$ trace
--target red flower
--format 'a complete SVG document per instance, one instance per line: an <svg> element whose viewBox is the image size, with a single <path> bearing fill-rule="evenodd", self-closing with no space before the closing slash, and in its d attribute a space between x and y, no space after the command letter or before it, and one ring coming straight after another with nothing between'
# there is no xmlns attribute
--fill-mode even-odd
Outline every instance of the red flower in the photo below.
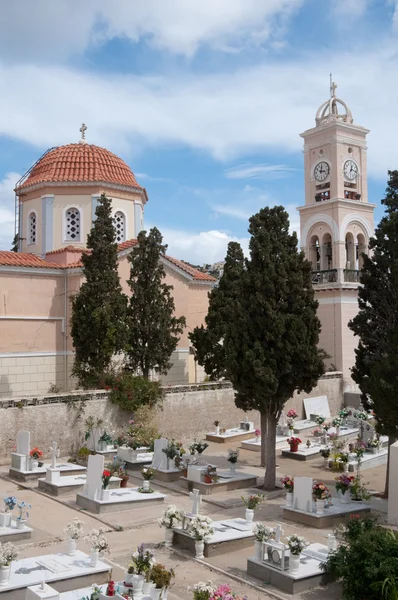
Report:
<svg viewBox="0 0 398 600"><path fill-rule="evenodd" d="M109 477L111 476L111 472L108 470L104 470L103 472L103 476L105 477Z"/></svg>

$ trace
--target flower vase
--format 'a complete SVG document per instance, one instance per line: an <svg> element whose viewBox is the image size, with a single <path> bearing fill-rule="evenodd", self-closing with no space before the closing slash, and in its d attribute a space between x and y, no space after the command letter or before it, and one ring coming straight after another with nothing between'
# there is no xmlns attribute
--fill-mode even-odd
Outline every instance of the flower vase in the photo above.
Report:
<svg viewBox="0 0 398 600"><path fill-rule="evenodd" d="M76 539L70 538L69 537L68 544L68 548L67 553L69 556L73 556L76 554L77 544Z"/></svg>
<svg viewBox="0 0 398 600"><path fill-rule="evenodd" d="M350 501L350 494L349 490L344 491L346 492L340 491L340 502L343 504L348 504Z"/></svg>
<svg viewBox="0 0 398 600"><path fill-rule="evenodd" d="M258 540L255 540L255 557L256 559L261 561L262 559L262 542Z"/></svg>
<svg viewBox="0 0 398 600"><path fill-rule="evenodd" d="M316 499L316 514L319 515L324 515L325 501L325 500Z"/></svg>
<svg viewBox="0 0 398 600"><path fill-rule="evenodd" d="M292 508L293 506L293 493L291 492L287 492L286 495L286 507L288 508Z"/></svg>
<svg viewBox="0 0 398 600"><path fill-rule="evenodd" d="M133 596L134 600L140 599L143 597L143 593L144 575L134 574L132 578L133 590Z"/></svg>
<svg viewBox="0 0 398 600"><path fill-rule="evenodd" d="M172 546L174 535L174 530L171 528L165 528L165 547L167 548L171 548Z"/></svg>
<svg viewBox="0 0 398 600"><path fill-rule="evenodd" d="M200 559L204 559L204 541L202 540L196 540L195 543L195 558Z"/></svg>
<svg viewBox="0 0 398 600"><path fill-rule="evenodd" d="M246 508L245 515L246 523L251 523L253 522L254 514L254 510L252 509Z"/></svg>
<svg viewBox="0 0 398 600"><path fill-rule="evenodd" d="M216 436L220 435L220 428L221 427L217 426L215 428L215 435L218 435Z"/></svg>
<svg viewBox="0 0 398 600"><path fill-rule="evenodd" d="M150 596L151 590L154 586L153 582L149 581L150 582L144 581L143 586L143 596Z"/></svg>
<svg viewBox="0 0 398 600"><path fill-rule="evenodd" d="M299 444L297 443L290 443L290 452L294 453L298 451L298 448Z"/></svg>
<svg viewBox="0 0 398 600"><path fill-rule="evenodd" d="M300 555L294 555L290 554L289 561L289 571L292 572L296 572L299 570L300 564Z"/></svg>
<svg viewBox="0 0 398 600"><path fill-rule="evenodd" d="M378 446L376 447L372 447L372 453L375 454L379 453L379 448Z"/></svg>
<svg viewBox="0 0 398 600"><path fill-rule="evenodd" d="M131 573L126 573L124 580L124 582L123 582L126 587L132 587L133 579L133 574Z"/></svg>
<svg viewBox="0 0 398 600"><path fill-rule="evenodd" d="M90 558L90 565L91 567L95 567L96 566L99 559L99 550L95 548L93 548L91 549Z"/></svg>
<svg viewBox="0 0 398 600"><path fill-rule="evenodd" d="M26 524L26 520L24 519L17 518L16 521L16 528L18 529L22 529L24 528Z"/></svg>
<svg viewBox="0 0 398 600"><path fill-rule="evenodd" d="M11 573L11 565L7 565L9 566L1 566L0 569L0 586L6 585L9 581Z"/></svg>
<svg viewBox="0 0 398 600"><path fill-rule="evenodd" d="M33 459L31 465L32 463L32 470L34 470L38 468L38 460Z"/></svg>
<svg viewBox="0 0 398 600"><path fill-rule="evenodd" d="M157 588L153 587L155 588L151 588L150 592L150 596L151 600L160 600L162 591L162 588ZM135 600L135 598L133 599Z"/></svg>
<svg viewBox="0 0 398 600"><path fill-rule="evenodd" d="M336 436L339 437L340 435L340 426L336 427Z"/></svg>
<svg viewBox="0 0 398 600"><path fill-rule="evenodd" d="M150 487L150 481L148 480L144 480L143 483L143 490L148 491L149 491Z"/></svg>
<svg viewBox="0 0 398 600"><path fill-rule="evenodd" d="M111 490L107 489L102 489L101 492L101 501L108 501L110 500L110 496Z"/></svg>
<svg viewBox="0 0 398 600"><path fill-rule="evenodd" d="M120 484L120 488L127 488L127 486L128 478L124 478L126 477L122 478Z"/></svg>
<svg viewBox="0 0 398 600"><path fill-rule="evenodd" d="M0 513L0 526L3 527L10 527L11 525L11 513L3 512L4 513Z"/></svg>
<svg viewBox="0 0 398 600"><path fill-rule="evenodd" d="M349 471L349 467L348 462L344 462L346 463L343 463L343 473L348 473Z"/></svg>
<svg viewBox="0 0 398 600"><path fill-rule="evenodd" d="M256 434L255 438L255 442L258 443L260 442L260 436L257 436Z"/></svg>
<svg viewBox="0 0 398 600"><path fill-rule="evenodd" d="M231 473L234 473L235 475L236 469L236 463L230 463L230 469Z"/></svg>
<svg viewBox="0 0 398 600"><path fill-rule="evenodd" d="M170 458L168 457L166 457L166 470L169 471L170 469Z"/></svg>

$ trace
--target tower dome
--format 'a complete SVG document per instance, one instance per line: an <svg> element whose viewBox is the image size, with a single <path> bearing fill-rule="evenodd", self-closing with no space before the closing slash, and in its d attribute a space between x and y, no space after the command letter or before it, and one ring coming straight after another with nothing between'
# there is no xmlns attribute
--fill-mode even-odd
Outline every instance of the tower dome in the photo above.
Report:
<svg viewBox="0 0 398 600"><path fill-rule="evenodd" d="M353 119L351 111L345 102L339 98L336 97L335 93L337 86L334 82L331 81L330 88L330 98L320 106L317 112L315 121L317 126L334 121L339 121L351 124L353 123ZM344 112L339 112L339 106L343 108Z"/></svg>

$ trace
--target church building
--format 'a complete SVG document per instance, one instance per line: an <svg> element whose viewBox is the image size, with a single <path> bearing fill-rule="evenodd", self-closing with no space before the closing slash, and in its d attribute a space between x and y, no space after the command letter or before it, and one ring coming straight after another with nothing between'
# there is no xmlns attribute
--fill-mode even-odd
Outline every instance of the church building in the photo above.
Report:
<svg viewBox="0 0 398 600"><path fill-rule="evenodd" d="M129 264L127 257L135 243L137 235L143 228L145 206L148 200L147 191L138 184L132 171L124 161L106 149L85 142L86 125L82 125L80 142L49 149L15 186L17 231L20 240L18 252L0 251L0 397L19 395L41 395L53 390L68 391L76 386L70 375L73 359L73 348L70 333L70 298L79 288L83 279L81 254L86 251L86 240L94 219L98 200L103 192L111 198L118 246L120 280L125 292L128 293ZM173 367L163 381L170 383L192 383L203 379L203 372L189 352L188 332L203 322L208 306L208 294L215 282L214 278L168 256L163 259L167 283L173 286L176 316L186 316L187 325L172 359Z"/></svg>

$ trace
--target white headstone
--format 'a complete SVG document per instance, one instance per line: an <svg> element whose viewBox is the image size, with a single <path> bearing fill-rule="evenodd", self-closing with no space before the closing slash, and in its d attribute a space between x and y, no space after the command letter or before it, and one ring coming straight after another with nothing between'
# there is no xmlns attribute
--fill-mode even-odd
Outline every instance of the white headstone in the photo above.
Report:
<svg viewBox="0 0 398 600"><path fill-rule="evenodd" d="M282 535L284 534L284 531L279 524L274 528L275 536L275 541L279 543L280 543Z"/></svg>
<svg viewBox="0 0 398 600"><path fill-rule="evenodd" d="M189 465L188 464L187 475L187 479L190 481L199 483L203 482L202 478L202 474L203 474L208 471L207 470L207 466Z"/></svg>
<svg viewBox="0 0 398 600"><path fill-rule="evenodd" d="M306 417L309 421L312 415L324 416L326 418L330 418L330 411L327 396L319 396L321 397L309 398L304 399L304 405Z"/></svg>
<svg viewBox="0 0 398 600"><path fill-rule="evenodd" d="M165 470L167 467L167 459L166 455L163 451L163 449L166 449L168 445L168 440L164 438L160 438L155 440L154 445L154 453L151 466L154 469L161 469Z"/></svg>
<svg viewBox="0 0 398 600"><path fill-rule="evenodd" d="M393 525L398 525L398 442L396 442L390 446L389 476L389 485L388 508L388 524Z"/></svg>
<svg viewBox="0 0 398 600"><path fill-rule="evenodd" d="M46 472L46 475L45 480L50 483L55 483L59 482L61 478L60 473L60 469L49 467Z"/></svg>
<svg viewBox="0 0 398 600"><path fill-rule="evenodd" d="M361 431L360 435L363 442L367 444L368 442L373 440L375 436L375 429L372 424L364 421L362 423Z"/></svg>
<svg viewBox="0 0 398 600"><path fill-rule="evenodd" d="M104 468L104 456L96 454L88 456L87 477L86 482L83 494L92 499L98 499L102 488L102 476Z"/></svg>
<svg viewBox="0 0 398 600"><path fill-rule="evenodd" d="M22 454L29 455L30 451L30 433L29 431L25 431L21 430L23 431L18 431L16 440L16 444L17 448L16 451L18 454Z"/></svg>
<svg viewBox="0 0 398 600"><path fill-rule="evenodd" d="M294 477L294 488L293 505L295 509L300 510L306 512L312 512L312 495L313 479L310 477Z"/></svg>
<svg viewBox="0 0 398 600"><path fill-rule="evenodd" d="M202 499L202 497L198 489L193 489L193 491L189 494L192 501L192 514L196 516L199 515L199 509Z"/></svg>

